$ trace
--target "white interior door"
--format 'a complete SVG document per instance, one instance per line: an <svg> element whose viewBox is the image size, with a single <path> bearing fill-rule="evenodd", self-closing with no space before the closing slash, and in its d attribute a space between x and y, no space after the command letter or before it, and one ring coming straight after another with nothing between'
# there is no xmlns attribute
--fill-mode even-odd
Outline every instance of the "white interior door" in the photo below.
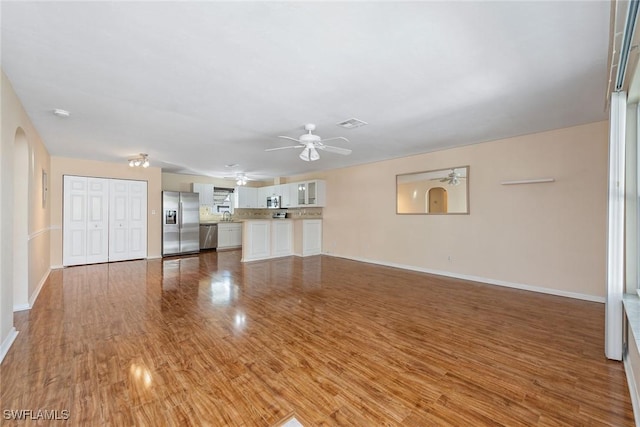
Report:
<svg viewBox="0 0 640 427"><path fill-rule="evenodd" d="M129 232L128 236L129 246L129 259L138 259L147 257L147 181L129 181Z"/></svg>
<svg viewBox="0 0 640 427"><path fill-rule="evenodd" d="M145 258L147 254L147 227L146 223L147 211L147 183L142 181L136 181L112 179L110 183L109 226L109 261L117 261L141 258Z"/></svg>
<svg viewBox="0 0 640 427"><path fill-rule="evenodd" d="M63 205L63 265L68 266L104 262L108 261L108 180L104 179L73 176L64 176Z"/></svg>
<svg viewBox="0 0 640 427"><path fill-rule="evenodd" d="M129 221L129 194L128 181L124 180L115 180L110 180L110 193L109 216L110 220L109 231L109 261L118 261L128 259L129 245L128 237Z"/></svg>

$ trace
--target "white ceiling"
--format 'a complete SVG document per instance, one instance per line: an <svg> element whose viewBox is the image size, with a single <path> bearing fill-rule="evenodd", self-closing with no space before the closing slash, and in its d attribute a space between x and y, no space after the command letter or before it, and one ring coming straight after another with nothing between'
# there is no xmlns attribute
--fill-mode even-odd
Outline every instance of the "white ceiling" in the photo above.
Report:
<svg viewBox="0 0 640 427"><path fill-rule="evenodd" d="M241 171L259 180L336 168L607 119L605 105L610 5L607 1L371 2L1 2L2 66L51 155L121 162L141 152L148 153L152 164L168 171L223 177ZM305 123L315 123L322 138L345 136L352 142L332 144L353 149L350 157L320 151L321 159L311 163L298 159L299 149L264 153L264 149L291 145L277 135L300 136ZM350 130L339 128L335 123L354 117L369 122L368 126ZM71 111L67 120L51 114L55 107Z"/></svg>

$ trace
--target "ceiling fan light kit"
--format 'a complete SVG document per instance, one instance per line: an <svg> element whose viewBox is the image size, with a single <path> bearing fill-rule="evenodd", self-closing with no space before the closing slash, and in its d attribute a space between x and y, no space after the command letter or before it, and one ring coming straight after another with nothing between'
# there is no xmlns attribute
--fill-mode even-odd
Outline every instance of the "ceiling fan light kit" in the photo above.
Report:
<svg viewBox="0 0 640 427"><path fill-rule="evenodd" d="M133 158L128 160L128 163L130 167L140 167L147 168L151 165L148 159L148 154L144 153L140 153L140 157Z"/></svg>
<svg viewBox="0 0 640 427"><path fill-rule="evenodd" d="M347 155L351 154L352 150L344 148L327 145L325 143L326 141L341 140L348 142L350 141L344 137L335 137L324 139L317 135L312 133L316 128L315 124L306 124L304 128L308 133L301 135L298 139L286 136L278 136L281 138L293 141L297 143L297 145L267 149L264 151L273 151L294 148L301 148L303 149L299 156L303 161L314 161L319 160L320 156L317 150L321 150L342 155Z"/></svg>

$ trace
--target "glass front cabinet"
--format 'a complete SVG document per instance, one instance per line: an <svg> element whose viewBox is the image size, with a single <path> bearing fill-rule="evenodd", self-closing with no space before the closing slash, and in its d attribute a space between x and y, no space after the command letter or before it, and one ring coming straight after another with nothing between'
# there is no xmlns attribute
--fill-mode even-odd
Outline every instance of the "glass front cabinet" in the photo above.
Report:
<svg viewBox="0 0 640 427"><path fill-rule="evenodd" d="M289 184L296 187L297 191L297 203L298 207L303 207L307 206L314 207L321 207L325 206L325 181L321 180L315 180L311 181L301 182Z"/></svg>

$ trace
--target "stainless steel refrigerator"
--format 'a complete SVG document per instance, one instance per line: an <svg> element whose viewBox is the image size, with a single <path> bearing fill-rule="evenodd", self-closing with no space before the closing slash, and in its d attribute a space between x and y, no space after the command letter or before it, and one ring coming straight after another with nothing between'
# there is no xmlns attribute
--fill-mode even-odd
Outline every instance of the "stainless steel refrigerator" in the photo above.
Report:
<svg viewBox="0 0 640 427"><path fill-rule="evenodd" d="M162 240L163 250L162 255L167 256L188 253L192 253L199 252L199 193L194 193L163 191L163 227Z"/></svg>

